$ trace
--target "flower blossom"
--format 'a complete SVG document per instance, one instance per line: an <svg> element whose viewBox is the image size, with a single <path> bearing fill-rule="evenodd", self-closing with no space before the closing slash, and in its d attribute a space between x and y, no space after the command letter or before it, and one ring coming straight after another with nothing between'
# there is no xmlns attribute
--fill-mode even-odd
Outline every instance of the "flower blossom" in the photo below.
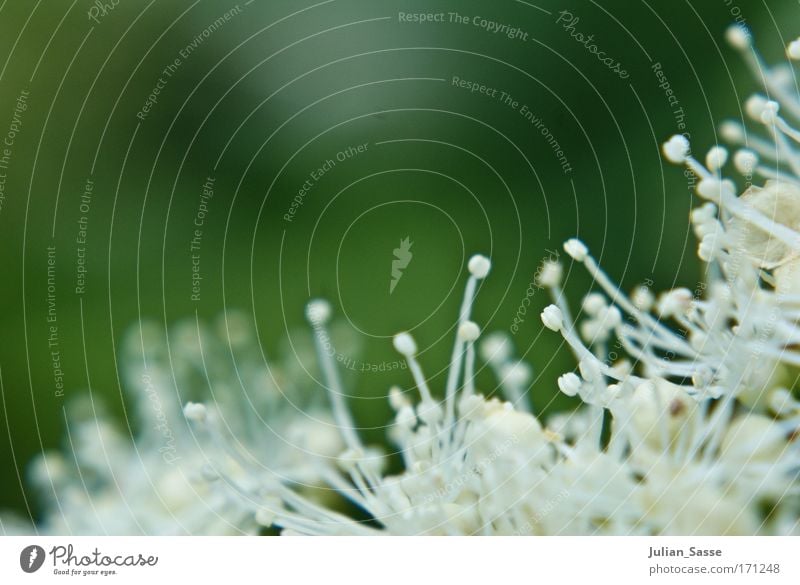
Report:
<svg viewBox="0 0 800 585"><path fill-rule="evenodd" d="M626 294L598 265L585 242L572 238L563 245L568 257L585 268L598 288L585 295L575 318L562 289L563 269L552 262L539 278L554 301L540 314L544 327L561 335L576 359L576 369L557 378L558 391L581 402L576 410L545 417L533 411L529 397L533 369L516 357L507 335L484 333L471 314L479 288L492 269L488 257L472 256L443 389L433 388L423 370L416 340L409 332L397 333L392 343L407 363L414 391L391 387L388 398L394 414L389 433L393 453L364 443L349 407L334 356L327 349L332 309L324 299L306 305L330 407L312 404L303 418L292 416L293 397L263 364L231 370L227 358L258 346L252 336L228 331L222 347L204 352L187 338L171 350L141 339L145 358L132 375L137 379L147 372L159 398L180 464L164 465L164 428L152 425L152 398L138 397L141 432L132 448L101 420L78 424L74 434L79 475L67 471L64 459L45 457L37 484L51 486L58 495L45 523L53 530L83 530L165 532L251 532L274 525L285 534L330 535L557 535L568 534L651 535L796 534L800 532L800 404L796 390L800 343L800 132L791 125L800 121L800 104L790 69L766 66L752 48L749 33L736 26L726 35L764 81L764 92L748 99L745 110L764 130L764 136L750 136L744 125L725 123L721 135L739 149L730 157L727 149L716 145L699 162L685 136L672 137L662 146L665 158L694 172L701 204L690 215L705 267L704 295L680 287L657 295L643 285ZM173 406L175 379L191 380L176 388L209 385L210 394L188 400L179 392L188 426ZM482 393L475 379L479 359L497 376L499 392ZM742 190L722 173L730 161L747 184ZM800 60L800 39L787 46L787 57ZM207 337L191 335L202 347Z"/></svg>
<svg viewBox="0 0 800 585"><path fill-rule="evenodd" d="M220 469L232 477L244 477L258 482L262 475L277 476L287 483L319 484L313 465L313 459L337 453L341 444L324 408L291 380L301 378L290 363L275 365L264 363L252 323L241 313L230 311L219 318L213 327L195 319L172 326L167 336L161 327L148 322L130 330L121 347L121 362L134 430L114 424L97 398L73 401L66 410L67 436L63 451L46 452L31 464L30 477L44 502L43 516L34 528L39 533L61 535L257 534L263 526L242 500L218 479ZM29 533L32 528L16 519L4 519L3 530ZM186 421L204 420L204 432L196 433ZM195 401L181 406L186 398L211 400L213 407Z"/></svg>
<svg viewBox="0 0 800 585"><path fill-rule="evenodd" d="M750 138L743 127L729 122L722 127L723 137L745 146L733 155L733 166L749 180L763 178L762 186L749 185L742 194L722 172L729 159L726 148L712 147L702 163L693 157L686 137L676 135L663 145L666 159L686 166L698 177L697 194L705 202L692 212L691 221L699 240L698 255L707 265L706 293L701 299L683 287L656 296L644 286L627 295L602 271L583 242L574 238L563 245L568 256L585 267L600 290L586 295L576 322L561 290L561 270L551 268L540 284L551 290L553 303L541 313L544 326L561 334L577 359L578 369L558 378L560 391L583 402L578 410L542 420L529 410L525 396L531 370L514 359L507 338L488 335L478 353L498 373L506 401L480 394L475 383L476 344L482 328L469 319L477 285L489 273L489 260L473 256L443 397L434 394L417 359L417 343L407 332L396 335L393 345L406 358L419 397L414 401L395 387L389 398L395 413L390 435L404 466L400 472L386 473L383 454L363 445L345 403L334 362L320 352L334 415L346 446L336 466L321 473L330 486L366 513L364 520L313 503L291 489L258 503L258 494L247 494L287 534L780 534L797 533L800 504L798 437L800 403L794 393L800 348L800 135L780 112L800 120L800 104L785 68L767 68L750 46L750 37L737 28L727 34L764 80L766 96L756 95L745 104L748 114L766 129L767 138ZM323 330L332 310L323 300L310 303L307 316L316 330ZM786 48L789 58L800 59L800 40ZM628 357L611 362L612 344Z"/></svg>

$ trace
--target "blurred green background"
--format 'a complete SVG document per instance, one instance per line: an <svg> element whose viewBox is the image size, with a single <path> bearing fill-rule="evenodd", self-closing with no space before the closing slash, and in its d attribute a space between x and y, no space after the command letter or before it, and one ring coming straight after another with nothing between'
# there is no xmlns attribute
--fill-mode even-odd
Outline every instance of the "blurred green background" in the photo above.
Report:
<svg viewBox="0 0 800 585"><path fill-rule="evenodd" d="M725 28L737 18L751 27L768 61L782 59L783 44L800 33L796 2L499 1L299 1L207 2L201 1L35 2L4 0L0 8L0 137L13 131L0 211L0 369L2 376L0 451L0 508L36 511L37 503L24 490L26 462L39 451L62 444L65 403L89 389L121 417L124 403L114 353L125 330L142 317L168 324L196 314L209 319L228 307L253 313L267 356L306 331L302 312L309 297L328 297L340 322L358 334L358 363L395 362L390 335L410 328L422 349L421 361L439 389L450 351L468 256L479 251L492 256L493 273L481 288L474 316L488 330L509 330L538 264L570 236L581 236L611 275L627 288L651 278L657 290L701 280L687 221L693 193L682 170L663 163L658 146L683 123L699 152L716 142L715 121L740 115L739 102L757 86L722 39ZM519 355L536 368L530 396L537 412L571 405L556 395L555 378L575 365L556 335L543 331L537 313L548 303L546 292L537 290L514 341ZM383 442L389 409L385 399L390 384L412 385L406 370L345 372L351 403L368 439ZM414 257L390 295L392 252L408 236ZM64 393L55 387L48 316L54 305ZM629 73L624 80L570 34L581 32ZM567 264L566 289L574 303L592 286L588 278ZM444 22L406 22L400 13L442 13ZM48 305L48 247L54 247L54 294ZM206 205L198 251L190 250L202 201ZM671 105L653 66L659 63L678 102ZM519 28L517 39L490 31L489 23ZM306 180L309 186L289 222L285 217ZM479 382L487 393L495 387L492 377L481 371ZM458 86L458 79L488 87L484 93ZM81 259L85 258L84 290L77 291ZM193 265L202 277L197 297L193 291ZM208 177L213 178L213 197L202 199ZM83 197L89 179L94 187L90 198ZM148 95L160 90L145 113Z"/></svg>

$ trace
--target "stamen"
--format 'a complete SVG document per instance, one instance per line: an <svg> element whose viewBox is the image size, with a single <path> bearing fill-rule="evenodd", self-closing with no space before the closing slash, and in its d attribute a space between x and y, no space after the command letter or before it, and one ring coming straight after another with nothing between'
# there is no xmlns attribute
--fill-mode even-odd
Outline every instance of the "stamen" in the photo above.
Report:
<svg viewBox="0 0 800 585"><path fill-rule="evenodd" d="M328 395L331 402L333 414L345 442L349 448L363 451L363 446L356 432L354 424L345 400L343 387L340 381L338 372L332 356L325 346L325 340L331 339L325 327L331 315L331 307L325 300L313 300L307 304L306 315L309 322L315 330L314 340L320 365L327 385Z"/></svg>

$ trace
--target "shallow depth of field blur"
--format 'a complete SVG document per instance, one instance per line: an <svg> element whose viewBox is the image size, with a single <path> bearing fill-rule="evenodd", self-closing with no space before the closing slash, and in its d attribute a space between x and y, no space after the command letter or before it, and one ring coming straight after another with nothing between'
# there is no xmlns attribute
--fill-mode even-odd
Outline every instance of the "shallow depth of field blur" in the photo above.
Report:
<svg viewBox="0 0 800 585"><path fill-rule="evenodd" d="M481 288L474 314L485 330L507 330L536 373L530 396L536 412L570 407L570 400L556 394L555 378L574 365L557 335L544 332L537 314L548 303L545 291L529 287L541 259L560 253L562 240L578 234L626 289L650 279L655 289L694 285L702 278L687 220L693 189L681 170L663 163L658 145L672 133L688 132L697 146L716 143L715 120L743 117L738 104L756 85L723 40L724 29L737 19L751 28L768 60L779 59L785 43L800 33L797 2L609 2L367 1L132 2L37 3L9 0L0 3L0 141L0 268L0 471L0 508L36 514L37 496L25 487L25 464L42 449L61 446L66 404L84 392L103 399L115 417L126 416L114 352L124 332L140 318L168 324L187 318L212 318L227 308L252 313L267 357L284 352L292 339L308 335L302 312L309 297L325 296L356 340L344 373L359 426L371 441L385 441L389 385L412 385L390 343L393 333L413 329L434 387L441 386L469 256L479 251L492 257L493 273ZM393 252L408 238L412 258L391 290ZM579 268L566 274L566 288L575 299L592 285ZM574 35L594 35L592 42L621 67L608 67ZM443 13L443 21L409 22L400 13ZM504 23L519 31L511 37L491 30ZM479 386L494 388L490 374L481 371Z"/></svg>

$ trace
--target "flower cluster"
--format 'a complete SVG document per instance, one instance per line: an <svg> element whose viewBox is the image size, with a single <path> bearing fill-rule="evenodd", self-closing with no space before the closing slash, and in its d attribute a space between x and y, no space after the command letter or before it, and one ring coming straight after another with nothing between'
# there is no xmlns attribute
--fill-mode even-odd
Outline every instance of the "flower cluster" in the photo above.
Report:
<svg viewBox="0 0 800 585"><path fill-rule="evenodd" d="M148 535L258 533L263 524L220 476L261 483L272 477L280 477L283 483L320 484L313 462L339 451L341 443L326 411L305 388L298 388L293 380L300 379L297 362L288 358L280 365L269 365L261 354L253 324L243 313L228 311L212 325L194 319L176 324L168 333L154 323L143 323L129 332L120 349L127 403L132 410L126 418L135 428L115 425L97 398L73 401L65 413L67 437L63 452L47 452L31 464L30 476L44 503L44 513L36 532L59 535L70 534ZM32 528L19 520L4 518L3 531L30 532ZM201 432L195 432L186 419L205 421ZM205 399L214 404L213 408L192 402L181 408L188 399Z"/></svg>
<svg viewBox="0 0 800 585"><path fill-rule="evenodd" d="M682 291L665 293L656 304L647 291L637 290L630 300L599 270L583 244L571 239L564 249L589 269L606 294L590 293L581 306L587 316L576 333L558 286L560 274L548 274L556 302L541 314L546 327L562 333L579 360L579 373L567 373L557 381L562 392L579 397L585 405L575 413L554 416L545 425L519 399L529 369L512 357L508 340L495 334L486 337L478 351L498 373L507 401L482 396L476 389L474 377L479 326L469 319L477 282L488 274L488 259L473 256L443 398L437 401L417 360L417 344L407 332L396 335L393 345L406 359L420 398L413 402L398 387L390 390L390 402L396 413L390 434L405 467L399 474L384 474L385 457L362 444L342 397L343 391L332 361L323 364L334 413L347 447L338 460L338 468L323 474L329 485L368 514L367 520L357 520L318 505L290 490L289 497L274 490L259 504L256 492L247 495L257 513L270 518L287 533L329 534L750 534L791 532L797 529L798 451L793 439L798 422L790 413L797 405L786 388L774 390L765 408L743 400L743 383L750 390L770 379L724 373L715 359L727 355L721 344L736 348L737 326L728 316L716 330L703 320L714 301L688 300ZM312 301L307 314L315 329L323 331L331 310L325 301ZM632 361L606 363L607 344L613 335L628 349ZM664 325L650 311L654 306L692 331L689 341ZM707 360L693 339L701 329L709 349Z"/></svg>
<svg viewBox="0 0 800 585"><path fill-rule="evenodd" d="M797 533L800 514L799 453L800 403L793 394L800 353L800 154L800 135L780 113L781 109L800 119L800 104L785 68L767 68L750 46L750 34L734 26L727 38L744 53L765 84L765 93L748 99L746 111L766 129L767 138L750 138L742 125L724 124L723 136L744 146L733 157L735 167L750 182L755 175L767 180L762 187L749 186L740 197L734 182L722 176L729 152L719 145L708 152L703 165L693 157L686 137L676 135L663 145L666 159L686 166L698 177L697 193L705 202L690 217L699 241L698 255L707 265L706 295L701 299L682 287L656 297L644 286L626 296L599 267L581 240L568 240L563 249L586 268L602 292L590 292L582 302L579 322L574 321L561 290L562 269L552 262L540 277L540 285L550 288L554 302L541 313L545 327L561 333L578 360L579 369L558 378L561 392L582 399L581 409L543 423L527 410L523 399L529 370L512 360L507 339L487 336L480 353L499 374L508 402L482 396L475 388L474 369L479 326L469 319L477 282L488 274L489 260L473 256L443 401L436 400L416 358L416 344L407 332L395 337L395 348L406 358L420 397L415 405L397 388L389 396L396 413L391 435L405 466L400 474L383 474L381 457L361 443L346 408L333 362L324 365L334 413L347 445L336 472L325 474L328 483L368 514L368 521L357 521L295 497L271 499L267 507L276 524L295 534L754 534ZM318 300L309 305L309 321L321 329L330 314L328 305ZM612 341L628 355L626 359L610 361ZM800 40L786 48L789 58L800 59Z"/></svg>
<svg viewBox="0 0 800 585"><path fill-rule="evenodd" d="M786 117L800 122L800 104L790 68L766 66L752 47L749 33L735 26L726 35L764 81L764 92L748 99L745 110L765 131L753 137L742 124L724 123L721 134L738 148L731 161L747 183L742 193L723 173L729 157L727 149L715 145L700 163L685 136L671 137L662 148L668 161L686 165L697 178L697 194L704 202L690 214L707 274L702 297L683 287L656 295L643 285L627 294L600 268L583 242L573 238L563 245L568 256L587 270L598 289L585 295L575 319L562 290L563 267L556 261L547 262L538 275L538 284L549 290L553 301L540 315L545 327L560 334L577 359L577 369L558 378L559 391L582 402L577 410L543 419L530 408L531 367L515 357L507 335L485 335L471 316L476 294L492 268L488 257L472 256L444 388L437 393L423 372L414 338L408 332L394 336L394 347L406 360L415 390L390 389L392 454L364 443L349 409L330 343L331 305L319 299L306 306L329 406L316 404L293 370L267 367L253 330L240 315L228 316L215 336L197 323L181 326L169 337L145 327L136 331L125 359L140 429L133 443L92 409L92 417L70 426L68 448L75 458L47 454L35 467L35 482L52 496L42 529L55 533L250 533L272 525L286 534L496 535L627 534L799 534L800 522L800 401L796 396L800 341L800 134ZM501 397L480 393L475 374L479 358L496 374ZM789 59L800 59L800 39L786 48ZM187 397L187 388L207 389Z"/></svg>

